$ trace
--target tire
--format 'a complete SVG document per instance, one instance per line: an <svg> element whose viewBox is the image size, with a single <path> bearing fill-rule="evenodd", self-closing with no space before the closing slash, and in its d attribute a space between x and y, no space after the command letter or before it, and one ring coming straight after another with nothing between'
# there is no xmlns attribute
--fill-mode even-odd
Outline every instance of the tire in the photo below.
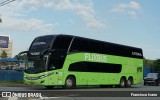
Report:
<svg viewBox="0 0 160 100"><path fill-rule="evenodd" d="M119 87L121 88L125 88L126 86L126 82L125 78L122 77L120 81Z"/></svg>
<svg viewBox="0 0 160 100"><path fill-rule="evenodd" d="M145 83L144 81L144 85L148 85Z"/></svg>
<svg viewBox="0 0 160 100"><path fill-rule="evenodd" d="M48 89L53 89L55 87L53 86L44 86Z"/></svg>
<svg viewBox="0 0 160 100"><path fill-rule="evenodd" d="M77 87L76 86L76 82L74 77L70 76L66 78L64 88L69 89Z"/></svg>
<svg viewBox="0 0 160 100"><path fill-rule="evenodd" d="M128 79L126 82L126 87L129 88L131 87L132 83L132 79Z"/></svg>

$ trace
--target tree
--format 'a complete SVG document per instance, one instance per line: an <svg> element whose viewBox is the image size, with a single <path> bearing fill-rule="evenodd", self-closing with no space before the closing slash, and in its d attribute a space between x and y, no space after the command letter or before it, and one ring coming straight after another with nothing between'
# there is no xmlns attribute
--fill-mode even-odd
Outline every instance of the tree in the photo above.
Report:
<svg viewBox="0 0 160 100"><path fill-rule="evenodd" d="M160 72L160 59L158 59L154 61L154 63L153 68L154 68L156 72Z"/></svg>
<svg viewBox="0 0 160 100"><path fill-rule="evenodd" d="M23 54L18 57L18 55L14 55L16 56L13 58L17 59L22 60L27 60L28 56L27 58L27 54Z"/></svg>
<svg viewBox="0 0 160 100"><path fill-rule="evenodd" d="M152 68L154 64L154 60L146 59L144 59L144 65L145 67L149 67Z"/></svg>
<svg viewBox="0 0 160 100"><path fill-rule="evenodd" d="M14 58L17 59L18 59L18 55L15 55Z"/></svg>
<svg viewBox="0 0 160 100"><path fill-rule="evenodd" d="M0 57L3 58L7 58L8 57L6 51L3 50L1 56Z"/></svg>

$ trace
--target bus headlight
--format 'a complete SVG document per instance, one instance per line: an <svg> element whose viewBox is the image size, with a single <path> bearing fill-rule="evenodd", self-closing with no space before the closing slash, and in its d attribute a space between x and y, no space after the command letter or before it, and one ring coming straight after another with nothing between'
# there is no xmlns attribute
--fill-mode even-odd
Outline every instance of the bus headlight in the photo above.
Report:
<svg viewBox="0 0 160 100"><path fill-rule="evenodd" d="M44 78L53 74L55 73L53 71L52 73L46 74L36 77L29 77L25 76L23 77L29 80L36 80Z"/></svg>
<svg viewBox="0 0 160 100"><path fill-rule="evenodd" d="M44 75L39 76L39 78L43 78L49 76L46 74Z"/></svg>
<svg viewBox="0 0 160 100"><path fill-rule="evenodd" d="M39 78L44 78L53 74L54 74L53 71L52 73L46 74L39 76Z"/></svg>

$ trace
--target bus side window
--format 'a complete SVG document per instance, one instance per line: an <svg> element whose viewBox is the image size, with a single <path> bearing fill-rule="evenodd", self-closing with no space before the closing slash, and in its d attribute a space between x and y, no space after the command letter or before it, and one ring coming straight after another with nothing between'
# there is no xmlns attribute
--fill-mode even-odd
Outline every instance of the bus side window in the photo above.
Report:
<svg viewBox="0 0 160 100"><path fill-rule="evenodd" d="M68 48L72 39L72 37L62 36L57 36L53 44L53 47L51 48L55 49L59 49L68 50Z"/></svg>
<svg viewBox="0 0 160 100"><path fill-rule="evenodd" d="M89 50L88 44L88 40L81 38L76 37L73 41L72 45L70 49L70 52L88 52Z"/></svg>
<svg viewBox="0 0 160 100"><path fill-rule="evenodd" d="M57 68L52 64L49 66L51 68L48 70L53 70Z"/></svg>
<svg viewBox="0 0 160 100"><path fill-rule="evenodd" d="M71 71L86 72L93 72L108 73L120 73L122 69L122 65L118 64L114 64L104 63L88 62L78 62L70 64L69 69L67 70Z"/></svg>
<svg viewBox="0 0 160 100"><path fill-rule="evenodd" d="M142 67L137 67L137 73L140 72L142 72Z"/></svg>
<svg viewBox="0 0 160 100"><path fill-rule="evenodd" d="M86 62L76 62L78 63L73 63L70 65L68 70L71 71L85 72L89 71L88 70L88 67Z"/></svg>

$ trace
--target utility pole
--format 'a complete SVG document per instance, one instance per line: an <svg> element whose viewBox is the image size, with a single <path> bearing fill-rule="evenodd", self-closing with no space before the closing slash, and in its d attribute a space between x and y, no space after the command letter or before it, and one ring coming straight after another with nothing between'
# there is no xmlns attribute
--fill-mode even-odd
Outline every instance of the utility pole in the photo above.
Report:
<svg viewBox="0 0 160 100"><path fill-rule="evenodd" d="M0 16L0 23L2 23L2 20Z"/></svg>
<svg viewBox="0 0 160 100"><path fill-rule="evenodd" d="M1 12L1 7L10 3L16 0L5 0L1 2L0 3L0 10ZM2 23L1 13L0 16L0 23Z"/></svg>
<svg viewBox="0 0 160 100"><path fill-rule="evenodd" d="M0 23L2 23L1 14L0 15ZM0 13L1 11L1 4L0 6Z"/></svg>

